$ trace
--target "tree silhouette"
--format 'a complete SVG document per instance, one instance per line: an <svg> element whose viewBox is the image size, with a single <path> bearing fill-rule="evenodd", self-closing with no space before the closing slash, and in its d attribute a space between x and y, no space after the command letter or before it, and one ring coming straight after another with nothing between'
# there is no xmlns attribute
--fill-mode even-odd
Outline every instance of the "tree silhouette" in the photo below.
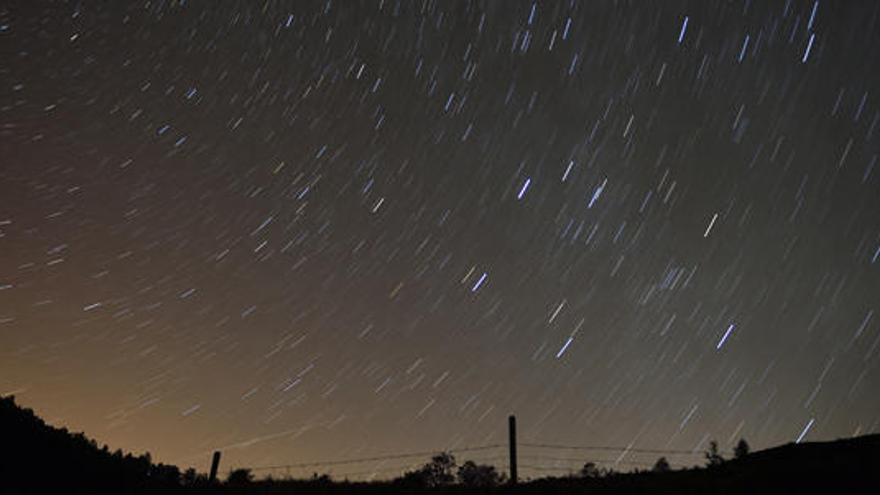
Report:
<svg viewBox="0 0 880 495"><path fill-rule="evenodd" d="M415 471L405 473L400 482L411 486L432 488L451 485L455 480L455 472L456 462L454 456L448 452L443 452L432 457L430 461L421 468Z"/></svg>
<svg viewBox="0 0 880 495"><path fill-rule="evenodd" d="M456 462L454 456L449 453L444 452L434 456L429 463L422 468L426 475L426 479L428 486L433 487L450 485L455 481L454 470L456 466Z"/></svg>
<svg viewBox="0 0 880 495"><path fill-rule="evenodd" d="M717 441L711 440L709 445L709 449L705 452L705 456L707 460L707 465L710 467L715 467L720 465L724 462L724 458L719 453Z"/></svg>
<svg viewBox="0 0 880 495"><path fill-rule="evenodd" d="M734 449L734 458L741 459L748 455L750 451L750 448L748 444L745 440L741 438L737 444Z"/></svg>
<svg viewBox="0 0 880 495"><path fill-rule="evenodd" d="M652 470L655 472L668 472L672 469L666 457L660 457L653 466Z"/></svg>

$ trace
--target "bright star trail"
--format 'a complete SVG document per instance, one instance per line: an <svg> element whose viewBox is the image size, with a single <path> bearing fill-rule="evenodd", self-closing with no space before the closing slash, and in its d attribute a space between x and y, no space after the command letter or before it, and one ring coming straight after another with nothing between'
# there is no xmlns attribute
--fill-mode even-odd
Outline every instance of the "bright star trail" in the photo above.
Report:
<svg viewBox="0 0 880 495"><path fill-rule="evenodd" d="M734 324L730 324L729 326L720 340L716 346L716 349L721 349L729 336L734 329L735 328Z"/></svg>
<svg viewBox="0 0 880 495"><path fill-rule="evenodd" d="M626 446L622 461L654 463L639 447L702 452L713 438L727 452L741 436L755 449L880 431L880 1L397 1L226 1L56 2L28 0L0 6L0 389L48 420L126 451L151 452L154 460L205 469L212 449L224 449L223 466L261 466L505 443L507 415L516 414L522 442Z"/></svg>

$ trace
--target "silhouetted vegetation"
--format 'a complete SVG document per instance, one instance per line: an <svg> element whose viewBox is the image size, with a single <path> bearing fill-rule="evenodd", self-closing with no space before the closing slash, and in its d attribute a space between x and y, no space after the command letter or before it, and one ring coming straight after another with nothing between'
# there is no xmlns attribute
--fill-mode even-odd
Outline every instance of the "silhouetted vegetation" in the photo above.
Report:
<svg viewBox="0 0 880 495"><path fill-rule="evenodd" d="M582 467L579 474L583 478L597 478L601 476L601 472L594 462L586 462Z"/></svg>
<svg viewBox="0 0 880 495"><path fill-rule="evenodd" d="M472 461L467 461L459 467L457 474L458 482L462 485L468 487L493 487L501 484L504 480L504 476L498 473L493 465L479 465Z"/></svg>
<svg viewBox="0 0 880 495"><path fill-rule="evenodd" d="M670 471L671 467L666 457L660 457L653 466L652 470L657 473L664 473Z"/></svg>
<svg viewBox="0 0 880 495"><path fill-rule="evenodd" d="M724 458L720 455L717 442L714 440L710 441L708 450L705 453L705 457L707 461L707 467L715 467L719 466L724 463Z"/></svg>
<svg viewBox="0 0 880 495"><path fill-rule="evenodd" d="M405 473L401 480L404 485L416 488L433 488L447 486L453 484L455 480L455 472L456 462L453 455L444 452L435 456L419 470Z"/></svg>
<svg viewBox="0 0 880 495"><path fill-rule="evenodd" d="M238 468L240 469L235 469L230 472L227 478L226 483L233 486L240 486L248 484L253 481L254 477L250 469L242 468Z"/></svg>
<svg viewBox="0 0 880 495"><path fill-rule="evenodd" d="M590 461L586 463L577 475L543 478L510 485L494 466L467 461L459 465L450 453L437 454L420 468L391 481L363 482L338 481L317 473L309 479L255 479L252 470L241 468L232 470L223 482L210 482L205 475L188 468L182 474L177 467L153 463L149 454L135 456L101 447L81 434L48 426L28 409L19 408L11 398L0 398L0 495L44 494L112 494L283 495L412 495L424 493L469 495L491 494L530 495L565 493L576 495L642 493L700 493L723 494L746 493L873 493L880 482L880 475L875 467L880 459L880 434L832 442L792 444L752 453L743 439L734 448L733 459L724 460L715 441L711 442L705 454L709 468L673 469L665 457L659 458L651 470L622 473L600 468Z"/></svg>
<svg viewBox="0 0 880 495"><path fill-rule="evenodd" d="M744 439L740 439L735 448L734 449L734 459L741 459L748 455L750 451L750 448L748 444Z"/></svg>
<svg viewBox="0 0 880 495"><path fill-rule="evenodd" d="M107 446L99 447L94 440L87 439L82 433L72 433L64 428L54 428L46 424L29 409L22 409L16 405L13 397L2 397L0 401L0 479L4 483L0 488L0 493L8 494L29 493L92 493L96 494L125 493L176 493L184 490L183 479L178 467L153 463L149 454L134 456L118 450L111 452ZM197 484L197 475L186 481L192 486Z"/></svg>

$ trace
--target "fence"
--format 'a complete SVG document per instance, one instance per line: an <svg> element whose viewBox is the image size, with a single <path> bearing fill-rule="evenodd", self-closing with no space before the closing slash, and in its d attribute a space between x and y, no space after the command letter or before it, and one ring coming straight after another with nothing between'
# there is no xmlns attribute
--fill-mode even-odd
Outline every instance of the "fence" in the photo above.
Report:
<svg viewBox="0 0 880 495"><path fill-rule="evenodd" d="M274 465L250 466L238 466L232 469L248 469L258 477L289 478L305 479L315 475L327 475L336 480L358 480L371 481L394 478L421 467L433 456L443 452L453 454L460 460L468 460L481 464L489 464L507 472L509 481L516 483L522 473L526 479L550 476L577 475L586 463L619 471L622 467L650 469L659 457L667 457L670 467L679 468L697 465L705 461L705 455L703 451L599 445L570 445L539 443L516 443L516 419L512 415L509 419L509 440L507 445L496 444L406 453L395 453L358 458L326 460ZM219 461L219 453L215 453L215 462ZM507 470L501 469L506 459ZM216 466L212 466L212 473L216 473Z"/></svg>

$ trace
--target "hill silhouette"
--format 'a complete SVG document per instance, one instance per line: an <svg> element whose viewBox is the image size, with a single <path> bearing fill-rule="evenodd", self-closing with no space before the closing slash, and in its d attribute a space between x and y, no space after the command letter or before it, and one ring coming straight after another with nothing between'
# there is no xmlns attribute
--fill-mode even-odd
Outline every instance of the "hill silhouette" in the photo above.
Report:
<svg viewBox="0 0 880 495"><path fill-rule="evenodd" d="M247 469L234 470L224 483L212 483L191 469L182 474L177 467L153 463L149 454L135 456L101 447L81 434L48 425L30 410L19 407L12 397L0 398L0 493L9 495L54 493L75 494L316 494L348 494L365 495L433 493L454 494L492 493L518 495L561 494L618 494L641 493L670 494L821 493L846 494L877 493L880 480L880 434L840 440L785 445L714 463L709 467L687 469L618 473L584 469L581 475L530 480L513 486L501 484L504 478L491 467L465 462L459 466L451 455L443 454L435 457L422 468L390 481L368 482L335 481L324 475L302 480L255 480Z"/></svg>
<svg viewBox="0 0 880 495"><path fill-rule="evenodd" d="M658 473L649 471L615 474L601 479L577 480L562 478L537 480L527 489L516 493L622 494L626 493L691 494L851 494L880 493L880 435L868 435L860 437L826 442L813 442L785 445L751 453L739 459L726 460L717 466L688 469Z"/></svg>
<svg viewBox="0 0 880 495"><path fill-rule="evenodd" d="M0 397L0 493L11 495L57 493L73 494L160 493L182 493L181 474L177 467L152 463L149 453L139 456L124 454L120 450L111 453L107 445L99 448L95 441L87 438L81 433L72 433L64 428L56 428L48 425L30 410L19 407L12 397Z"/></svg>

